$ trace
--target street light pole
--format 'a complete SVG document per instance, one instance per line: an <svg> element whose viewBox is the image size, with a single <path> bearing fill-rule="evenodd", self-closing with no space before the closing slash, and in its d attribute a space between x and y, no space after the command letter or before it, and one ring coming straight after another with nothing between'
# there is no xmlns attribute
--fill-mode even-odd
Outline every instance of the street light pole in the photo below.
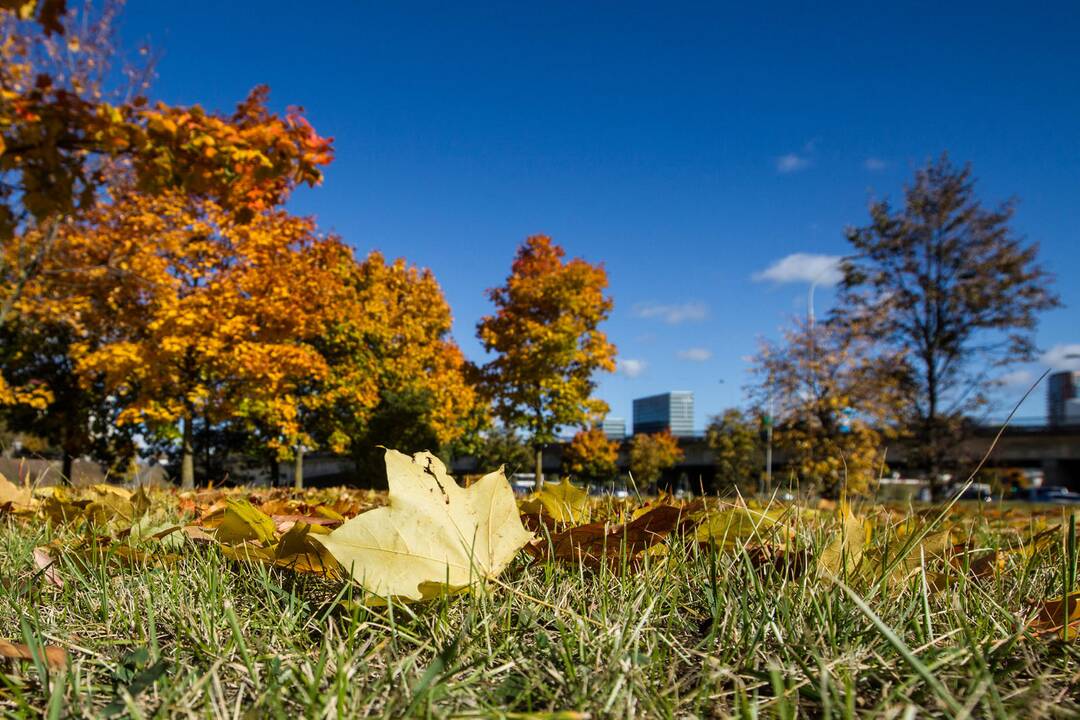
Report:
<svg viewBox="0 0 1080 720"><path fill-rule="evenodd" d="M772 387L770 383L767 415L765 419L766 429L766 461L765 484L765 494L767 495L771 492L772 480L772 451L773 429L773 406Z"/></svg>

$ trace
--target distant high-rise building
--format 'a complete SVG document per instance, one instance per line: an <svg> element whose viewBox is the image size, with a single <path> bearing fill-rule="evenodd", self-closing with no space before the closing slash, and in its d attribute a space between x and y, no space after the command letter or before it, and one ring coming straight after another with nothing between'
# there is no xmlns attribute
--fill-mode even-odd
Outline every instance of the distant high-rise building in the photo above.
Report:
<svg viewBox="0 0 1080 720"><path fill-rule="evenodd" d="M661 432L668 429L674 436L689 436L693 434L693 393L689 391L673 391L668 393L633 400L633 430L634 434Z"/></svg>
<svg viewBox="0 0 1080 720"><path fill-rule="evenodd" d="M1080 424L1080 371L1066 371L1053 374L1049 377L1047 397L1047 417L1049 425Z"/></svg>
<svg viewBox="0 0 1080 720"><path fill-rule="evenodd" d="M623 440L626 436L626 422L625 418L611 417L605 417L602 423L602 429L606 436L610 440Z"/></svg>

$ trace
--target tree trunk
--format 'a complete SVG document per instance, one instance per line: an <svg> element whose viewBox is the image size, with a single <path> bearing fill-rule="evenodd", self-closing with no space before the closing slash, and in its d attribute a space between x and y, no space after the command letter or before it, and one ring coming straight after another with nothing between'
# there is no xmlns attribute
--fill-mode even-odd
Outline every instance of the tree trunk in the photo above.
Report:
<svg viewBox="0 0 1080 720"><path fill-rule="evenodd" d="M544 481L543 476L543 445L536 445L535 466L535 489L538 490L542 489Z"/></svg>
<svg viewBox="0 0 1080 720"><path fill-rule="evenodd" d="M194 461L193 438L193 422L192 417L190 414L182 419L182 447L181 470L181 489L187 490L194 489Z"/></svg>
<svg viewBox="0 0 1080 720"><path fill-rule="evenodd" d="M69 451L65 449L62 455L62 464L61 475L62 483L70 485L73 479L72 476L74 457Z"/></svg>
<svg viewBox="0 0 1080 720"><path fill-rule="evenodd" d="M304 453L304 449L302 446L298 446L295 451L294 464L294 484L293 486L295 490L302 490L304 486L303 469Z"/></svg>
<svg viewBox="0 0 1080 720"><path fill-rule="evenodd" d="M270 483L272 487L280 487L280 464L276 455L273 455L270 460Z"/></svg>

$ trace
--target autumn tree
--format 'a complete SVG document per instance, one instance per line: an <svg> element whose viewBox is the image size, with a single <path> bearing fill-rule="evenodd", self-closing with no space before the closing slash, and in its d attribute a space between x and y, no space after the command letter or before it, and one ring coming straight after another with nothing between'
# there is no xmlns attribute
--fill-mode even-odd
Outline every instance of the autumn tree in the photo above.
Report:
<svg viewBox="0 0 1080 720"><path fill-rule="evenodd" d="M602 428L595 426L591 428L579 430L563 451L563 464L565 471L574 476L587 481L593 480L600 481L611 479L617 473L617 466L619 443L608 439Z"/></svg>
<svg viewBox="0 0 1080 720"><path fill-rule="evenodd" d="M297 420L297 399L293 393L298 378L326 374L323 356L298 339L312 335L336 299L337 276L329 268L340 256L338 245L315 236L311 223L276 209L257 213L242 223L215 203L178 193L147 195L134 190L118 192L111 202L99 206L76 225L65 226L53 258L65 270L63 283L37 282L23 312L49 322L68 323L76 339L70 350L84 382L102 382L107 392L125 405L117 423L140 423L159 431L179 425L183 456L181 475L184 486L193 484L193 423L196 416L213 422L226 418L262 423L276 429L272 441L286 448L297 445L304 433Z"/></svg>
<svg viewBox="0 0 1080 720"><path fill-rule="evenodd" d="M1015 206L1011 201L988 210L978 199L970 166L957 167L944 155L917 171L914 182L905 189L903 207L895 208L886 200L875 201L870 208L870 224L847 231L854 253L842 263L843 277L836 316L853 333L857 333L903 357L903 424L915 439L915 456L927 470L935 485L963 431L963 417L983 405L995 374L1011 363L1035 358L1034 334L1039 312L1058 306L1058 298L1049 288L1051 277L1036 263L1037 245L1026 243L1010 228Z"/></svg>
<svg viewBox="0 0 1080 720"><path fill-rule="evenodd" d="M280 118L266 109L267 89L258 87L231 115L210 114L197 105L188 108L149 103L143 95L151 72L145 67L116 66L113 21L120 3L85 4L79 12L67 12L63 0L11 1L0 3L0 240L0 329L10 320L23 295L48 267L54 279L77 268L62 267L52 254L71 224L86 224L86 215L111 196L106 190L120 181L148 194L179 192L196 200L207 200L240 224L284 202L297 183L316 184L321 180L320 167L332 159L331 142L315 133L297 109ZM40 388L13 388L0 380L0 404L42 404ZM124 82L109 86L119 76Z"/></svg>
<svg viewBox="0 0 1080 720"><path fill-rule="evenodd" d="M593 265L580 258L564 261L565 251L545 235L529 237L518 251L505 285L487 291L497 311L478 324L478 336L486 350L497 355L482 368L483 386L494 402L494 413L507 427L524 429L530 435L535 454L535 469L538 486L543 480L542 454L544 445L555 440L560 427L585 424L606 413L606 404L592 397L595 386L594 375L598 370L614 371L615 348L598 326L610 315L613 303L604 293L609 281L603 265Z"/></svg>
<svg viewBox="0 0 1080 720"><path fill-rule="evenodd" d="M282 118L266 111L266 88L256 88L231 117L209 113L198 106L187 108L149 103L142 93L146 88L146 73L132 75L118 92L110 92L107 83L114 75L112 35L117 3L106 3L107 9L94 18L89 2L80 13L64 13L64 2L11 2L0 5L0 175L0 240L4 245L0 268L4 283L0 306L1 327L28 281L40 270L64 223L95 206L114 175L117 160L130 169L140 191L154 193L174 189L209 198L241 218L281 203L297 183L315 184L321 180L320 167L332 159L330 140L318 136L297 110Z"/></svg>
<svg viewBox="0 0 1080 720"><path fill-rule="evenodd" d="M760 437L758 421L738 408L730 408L713 418L707 429L707 442L713 453L717 469L717 483L741 487L756 487L757 481L764 469L764 459L763 444Z"/></svg>
<svg viewBox="0 0 1080 720"><path fill-rule="evenodd" d="M649 486L658 481L665 470L673 467L682 459L684 454L676 439L668 430L658 433L648 434L640 433L633 436L630 443L630 471L636 484L640 486Z"/></svg>
<svg viewBox="0 0 1080 720"><path fill-rule="evenodd" d="M483 430L477 439L472 442L468 452L463 454L471 454L476 460L479 472L490 472L500 467L505 467L508 476L528 467L535 460L526 441L522 438L517 430L497 424Z"/></svg>
<svg viewBox="0 0 1080 720"><path fill-rule="evenodd" d="M782 342L764 342L754 360L753 370L758 381L751 391L758 407L772 406L775 425L774 442L784 454L800 482L828 495L837 495L843 487L852 492L865 492L881 470L884 440L897 434L897 355L877 352L874 346L837 323L812 323L796 320L785 331Z"/></svg>
<svg viewBox="0 0 1080 720"><path fill-rule="evenodd" d="M309 379L301 406L308 435L315 444L351 454L366 473L382 477L384 464L380 445L405 451L440 450L461 436L477 408L476 391L467 375L463 353L450 335L453 317L441 288L433 274L399 259L390 262L379 252L371 252L362 262L348 261L337 264L342 290L323 323L308 341L326 361L327 374Z"/></svg>

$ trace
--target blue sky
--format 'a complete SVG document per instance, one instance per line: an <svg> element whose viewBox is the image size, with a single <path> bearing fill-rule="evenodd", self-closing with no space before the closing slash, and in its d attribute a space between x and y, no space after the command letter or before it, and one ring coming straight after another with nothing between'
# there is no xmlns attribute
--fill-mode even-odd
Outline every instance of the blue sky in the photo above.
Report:
<svg viewBox="0 0 1080 720"><path fill-rule="evenodd" d="M749 355L793 315L806 313L808 263L790 260L766 281L759 274L791 254L843 255L843 227L865 222L870 197L897 197L916 167L944 150L973 165L984 201L1020 198L1015 229L1042 246L1042 262L1055 273L1065 308L1045 315L1037 339L1056 366L1080 339L1080 4L865 4L824 9L816 5L573 3L289 3L129 0L122 31L129 46L147 39L160 56L155 98L228 110L255 84L268 83L276 106L303 105L318 131L336 137L337 158L321 187L299 193L291 205L363 252L376 248L434 270L455 313L455 336L470 357L481 358L474 325L489 309L483 290L503 282L517 244L529 234L548 233L571 254L606 263L616 308L606 330L619 348L620 372L601 381L600 392L615 414L629 418L631 398L672 389L695 391L698 426L725 407L742 403ZM1018 398L1041 365L1017 368L1001 398ZM816 310L824 314L833 298L826 272L816 291ZM1044 412L1041 391L1021 411L1028 416Z"/></svg>

